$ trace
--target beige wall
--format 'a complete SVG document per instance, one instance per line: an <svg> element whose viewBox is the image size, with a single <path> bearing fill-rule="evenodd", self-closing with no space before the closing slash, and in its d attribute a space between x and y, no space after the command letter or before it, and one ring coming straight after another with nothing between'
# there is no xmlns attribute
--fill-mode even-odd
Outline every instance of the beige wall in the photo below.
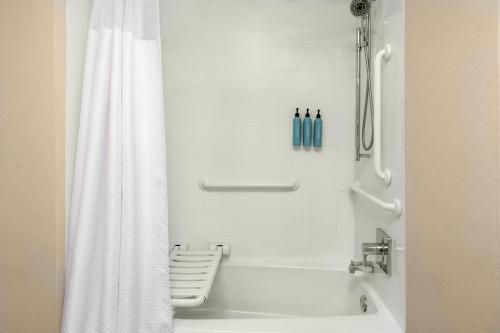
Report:
<svg viewBox="0 0 500 333"><path fill-rule="evenodd" d="M409 333L500 333L500 300L499 191L499 120L497 58L497 0L407 0L406 21L406 37L407 159L407 328Z"/></svg>
<svg viewBox="0 0 500 333"><path fill-rule="evenodd" d="M1 0L0 5L0 229L0 332L16 333L34 332L53 333L58 331L62 297L62 282L64 243L64 93L65 71L64 30L65 10L63 0Z"/></svg>
<svg viewBox="0 0 500 333"><path fill-rule="evenodd" d="M495 333L500 331L500 302L499 187L498 88L496 40L496 0L407 0L407 91L407 247L408 255L407 302L408 333ZM57 332L62 301L62 283L64 234L64 0L1 0L0 6L0 332Z"/></svg>

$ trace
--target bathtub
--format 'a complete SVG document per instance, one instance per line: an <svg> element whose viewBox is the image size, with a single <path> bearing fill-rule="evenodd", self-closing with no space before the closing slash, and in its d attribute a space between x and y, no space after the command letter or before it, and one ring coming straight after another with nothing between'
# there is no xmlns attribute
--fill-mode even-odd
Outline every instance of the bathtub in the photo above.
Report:
<svg viewBox="0 0 500 333"><path fill-rule="evenodd" d="M225 263L221 265L208 300L205 304L197 308L175 310L174 323L176 333L223 333L255 333L259 332L274 333L399 333L403 332L374 291L361 277L352 275L347 272L323 269L255 266ZM366 312L361 311L360 298L366 296Z"/></svg>

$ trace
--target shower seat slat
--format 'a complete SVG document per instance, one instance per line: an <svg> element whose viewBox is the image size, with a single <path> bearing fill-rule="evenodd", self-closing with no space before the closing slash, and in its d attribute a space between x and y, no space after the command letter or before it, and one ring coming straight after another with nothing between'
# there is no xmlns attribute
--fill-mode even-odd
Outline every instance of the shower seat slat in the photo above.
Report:
<svg viewBox="0 0 500 333"><path fill-rule="evenodd" d="M170 280L173 281L203 281L207 280L208 274L208 273L204 274L170 274Z"/></svg>
<svg viewBox="0 0 500 333"><path fill-rule="evenodd" d="M170 273L173 274L206 274L209 272L210 268L210 267L201 268L193 267L171 267L170 269Z"/></svg>
<svg viewBox="0 0 500 333"><path fill-rule="evenodd" d="M171 281L171 288L182 288L197 289L201 288L200 285L200 281L191 281L173 280L175 281Z"/></svg>
<svg viewBox="0 0 500 333"><path fill-rule="evenodd" d="M190 289L188 288L172 288L173 293L173 296L178 297L190 297L203 296L203 293L201 289L195 288Z"/></svg>
<svg viewBox="0 0 500 333"><path fill-rule="evenodd" d="M211 262L215 258L211 256L192 256L182 255L180 256L176 256L174 259L174 261L179 262Z"/></svg>
<svg viewBox="0 0 500 333"><path fill-rule="evenodd" d="M193 250L179 250L177 253L178 256L216 256L217 254L212 251Z"/></svg>
<svg viewBox="0 0 500 333"><path fill-rule="evenodd" d="M210 263L211 262L185 262L171 261L170 263L170 267L187 268L206 268L211 266Z"/></svg>

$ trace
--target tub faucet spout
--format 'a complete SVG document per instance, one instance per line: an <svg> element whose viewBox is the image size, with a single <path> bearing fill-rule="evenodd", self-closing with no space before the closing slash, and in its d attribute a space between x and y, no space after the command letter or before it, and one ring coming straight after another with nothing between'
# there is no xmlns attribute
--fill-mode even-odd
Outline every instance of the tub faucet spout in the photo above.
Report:
<svg viewBox="0 0 500 333"><path fill-rule="evenodd" d="M365 261L367 262L361 261L357 261L351 260L351 261L348 267L348 270L350 274L355 274L357 271L367 273L373 273L374 271L374 263L370 261Z"/></svg>

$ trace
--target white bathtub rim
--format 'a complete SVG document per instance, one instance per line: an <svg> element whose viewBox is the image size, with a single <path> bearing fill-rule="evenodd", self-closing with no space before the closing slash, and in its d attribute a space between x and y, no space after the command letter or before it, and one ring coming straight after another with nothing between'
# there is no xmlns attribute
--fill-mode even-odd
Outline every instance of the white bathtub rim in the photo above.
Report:
<svg viewBox="0 0 500 333"><path fill-rule="evenodd" d="M271 319L267 318L257 319L189 320L181 319L175 319L175 333L303 333L307 332L324 333L404 333L397 323L388 318L381 313L375 313L367 315L359 315L327 317L311 317L279 319Z"/></svg>
<svg viewBox="0 0 500 333"><path fill-rule="evenodd" d="M348 262L344 261L319 261L285 260L223 260L220 265L230 267L244 267L267 268L303 269L323 271L336 272L347 272Z"/></svg>
<svg viewBox="0 0 500 333"><path fill-rule="evenodd" d="M380 298L374 288L367 281L369 275L356 275L355 279L360 279L363 287L378 311L370 314L347 315L324 317L307 317L273 318L235 319L175 319L175 333L182 333L302 333L306 332L323 333L400 333L404 332ZM293 265L289 262L268 261L263 265L262 261L227 261L221 265L226 266L235 266L314 270L336 272L347 274L346 270L323 266L305 266L297 264Z"/></svg>

